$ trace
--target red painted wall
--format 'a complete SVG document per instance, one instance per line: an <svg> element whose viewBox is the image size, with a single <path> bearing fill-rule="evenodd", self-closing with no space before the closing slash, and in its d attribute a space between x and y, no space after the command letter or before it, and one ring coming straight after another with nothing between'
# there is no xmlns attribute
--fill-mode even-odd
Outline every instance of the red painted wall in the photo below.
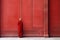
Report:
<svg viewBox="0 0 60 40"><path fill-rule="evenodd" d="M50 36L60 36L60 0L50 0L49 3L49 14L50 12L49 17L50 15L49 20L49 24Z"/></svg>
<svg viewBox="0 0 60 40"><path fill-rule="evenodd" d="M18 36L18 25L19 15L20 11L19 13L20 10L20 6L19 8L20 3L19 0L1 0L1 36Z"/></svg>
<svg viewBox="0 0 60 40"><path fill-rule="evenodd" d="M44 1L44 0L3 0L1 1L1 8L2 10L1 10L1 13L2 15L1 15L1 36L18 36L18 31L20 31L18 30L18 21L19 21L19 15L22 18L22 22L23 22L23 33L24 33L23 36L48 36L48 19L47 19L47 15L49 14L47 13L47 0ZM19 14L19 13L21 13ZM20 15L20 14L22 14Z"/></svg>
<svg viewBox="0 0 60 40"><path fill-rule="evenodd" d="M19 18L22 18L23 26L23 36L50 36L48 35L53 36L60 36L60 9L59 11L60 7L60 2L59 4L60 1L58 0L49 0L49 27L48 24L48 0L1 0L1 36L19 36L19 30L20 32L18 22L19 22ZM48 33L49 31L49 35ZM48 28L49 28L49 29L48 30Z"/></svg>

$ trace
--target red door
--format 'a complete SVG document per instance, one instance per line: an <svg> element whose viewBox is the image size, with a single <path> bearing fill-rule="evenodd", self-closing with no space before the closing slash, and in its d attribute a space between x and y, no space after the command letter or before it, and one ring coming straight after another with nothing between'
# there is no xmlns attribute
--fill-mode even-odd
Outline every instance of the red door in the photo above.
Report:
<svg viewBox="0 0 60 40"><path fill-rule="evenodd" d="M19 15L20 11L19 13L20 9L20 7L19 6L20 4L19 0L1 0L1 36L6 37L4 36L9 36L7 37L12 36L13 37L14 36L18 36L18 23Z"/></svg>
<svg viewBox="0 0 60 40"><path fill-rule="evenodd" d="M23 36L48 36L48 10L47 9L48 5L48 1L46 0L1 0L1 36L16 36L14 37L18 36L18 34L20 30L18 30L18 26L19 28L18 24L19 18L22 18L23 26ZM59 4L60 1L58 0L50 0L49 3L49 35L52 36L60 36L60 10L59 12L60 2Z"/></svg>
<svg viewBox="0 0 60 40"><path fill-rule="evenodd" d="M49 1L45 0L22 0L21 7L22 10L21 11L23 24L23 29L24 33L23 36L48 36L48 23L47 14L48 14L47 11L48 13L47 9L48 5L47 2Z"/></svg>
<svg viewBox="0 0 60 40"><path fill-rule="evenodd" d="M1 5L1 36L18 36L18 31L19 33L18 28L19 15L22 19L23 25L23 36L48 36L48 15L47 11L48 13L47 9L48 5L47 0L2 0Z"/></svg>

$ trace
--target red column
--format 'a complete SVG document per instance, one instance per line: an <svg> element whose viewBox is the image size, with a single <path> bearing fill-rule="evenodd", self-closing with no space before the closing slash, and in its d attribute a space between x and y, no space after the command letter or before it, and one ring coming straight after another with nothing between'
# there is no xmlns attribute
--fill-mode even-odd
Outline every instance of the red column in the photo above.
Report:
<svg viewBox="0 0 60 40"><path fill-rule="evenodd" d="M50 36L60 36L60 0L50 0L49 3L49 26L50 32Z"/></svg>
<svg viewBox="0 0 60 40"><path fill-rule="evenodd" d="M0 1L0 30L1 28L1 0ZM0 31L0 38L1 36L1 29Z"/></svg>

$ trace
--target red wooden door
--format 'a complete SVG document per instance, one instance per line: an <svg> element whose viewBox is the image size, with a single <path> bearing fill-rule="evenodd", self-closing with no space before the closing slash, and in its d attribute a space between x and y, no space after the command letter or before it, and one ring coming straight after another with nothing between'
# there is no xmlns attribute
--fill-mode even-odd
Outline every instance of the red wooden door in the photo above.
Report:
<svg viewBox="0 0 60 40"><path fill-rule="evenodd" d="M19 33L18 29L18 25L19 17L19 15L21 19L22 17L23 27L23 36L48 36L48 16L47 9L48 5L47 4L47 0L2 0L1 3L1 36L18 36L18 31Z"/></svg>
<svg viewBox="0 0 60 40"><path fill-rule="evenodd" d="M47 13L48 15L47 10L47 5L48 7L47 2L49 1L45 0L22 0L21 7L21 11L23 24L23 29L24 33L23 36L48 36L48 24Z"/></svg>

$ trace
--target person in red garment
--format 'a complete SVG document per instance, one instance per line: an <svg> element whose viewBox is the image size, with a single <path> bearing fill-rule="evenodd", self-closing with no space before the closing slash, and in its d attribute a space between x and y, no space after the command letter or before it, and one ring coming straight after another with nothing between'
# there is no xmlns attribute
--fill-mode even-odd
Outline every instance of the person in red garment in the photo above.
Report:
<svg viewBox="0 0 60 40"><path fill-rule="evenodd" d="M18 25L18 29L19 33L18 36L21 37L23 36L23 23L20 17L19 19Z"/></svg>

